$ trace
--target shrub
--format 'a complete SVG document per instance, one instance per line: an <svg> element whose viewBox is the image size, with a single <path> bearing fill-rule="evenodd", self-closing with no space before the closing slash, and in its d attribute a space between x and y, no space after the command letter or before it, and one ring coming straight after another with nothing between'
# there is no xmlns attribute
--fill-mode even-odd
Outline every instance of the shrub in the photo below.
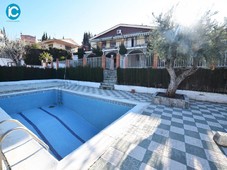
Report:
<svg viewBox="0 0 227 170"><path fill-rule="evenodd" d="M73 68L67 68L66 71L66 76L63 75L65 74L65 68L61 68L57 70L49 68L45 69L36 68L18 67L0 67L0 81L13 81L24 80L45 79L64 79L64 76L67 79L74 80L86 81L97 82L102 82L103 80L103 69L101 68L79 67Z"/></svg>
<svg viewBox="0 0 227 170"><path fill-rule="evenodd" d="M188 90L199 91L212 92L223 93L227 93L227 69L221 68L213 70L200 68L195 74L190 77L187 78L180 84L179 89ZM166 70L167 69L160 69L144 68L140 69L132 68L124 69L118 68L117 72L118 84L127 85L135 85L148 87L167 88L170 80L170 78ZM183 71L179 69L176 69L176 73L179 74Z"/></svg>

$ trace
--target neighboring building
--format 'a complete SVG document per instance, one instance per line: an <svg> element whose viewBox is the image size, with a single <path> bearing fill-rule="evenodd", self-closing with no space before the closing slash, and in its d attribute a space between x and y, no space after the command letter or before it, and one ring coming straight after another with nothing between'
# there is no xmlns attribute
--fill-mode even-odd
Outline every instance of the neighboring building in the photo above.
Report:
<svg viewBox="0 0 227 170"><path fill-rule="evenodd" d="M148 56L147 50L147 46L150 32L153 28L151 26L139 25L119 24L97 35L90 39L91 47L96 48L97 48L98 45L102 50L107 59L112 57L113 59L114 57L114 66L118 65L118 66L123 68L136 67L147 67L151 66L152 62L152 56ZM119 52L119 46L123 43L126 48L127 48L127 52L124 56L120 56L119 63L120 61L119 65L115 63L117 62L116 57ZM88 59L89 57L89 52L87 55Z"/></svg>
<svg viewBox="0 0 227 170"><path fill-rule="evenodd" d="M21 41L25 42L27 44L35 44L36 42L36 36L26 35L21 34Z"/></svg>
<svg viewBox="0 0 227 170"><path fill-rule="evenodd" d="M72 53L77 52L79 46L74 40L70 39L51 39L49 40L43 41L41 42L41 46L44 48L54 48L66 50L72 52Z"/></svg>

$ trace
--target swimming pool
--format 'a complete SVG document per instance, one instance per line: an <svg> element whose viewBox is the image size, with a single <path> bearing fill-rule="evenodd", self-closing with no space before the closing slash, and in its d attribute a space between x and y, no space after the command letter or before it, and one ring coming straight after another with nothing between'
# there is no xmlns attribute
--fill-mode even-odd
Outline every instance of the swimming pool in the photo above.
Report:
<svg viewBox="0 0 227 170"><path fill-rule="evenodd" d="M50 90L46 90L33 92L20 93L11 95L0 96L0 107L4 109L11 117L18 120L39 137L49 146L52 153L58 160L60 160L73 151L82 145L128 111L135 106L127 104L80 95L66 91L54 89Z"/></svg>

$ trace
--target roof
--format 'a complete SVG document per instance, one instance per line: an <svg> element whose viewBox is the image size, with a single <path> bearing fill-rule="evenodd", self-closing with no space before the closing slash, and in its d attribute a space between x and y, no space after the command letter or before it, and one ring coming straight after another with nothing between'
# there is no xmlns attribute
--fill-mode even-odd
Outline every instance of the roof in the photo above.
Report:
<svg viewBox="0 0 227 170"><path fill-rule="evenodd" d="M59 40L69 43L75 44L77 46L81 46L73 40L74 39L68 38L66 39L59 39Z"/></svg>
<svg viewBox="0 0 227 170"><path fill-rule="evenodd" d="M73 40L69 38L67 39L54 39L56 38L48 40L42 42L42 43L47 44L54 43L55 42L59 44L63 44L67 46L74 47L74 48L77 47L81 46L79 45Z"/></svg>
<svg viewBox="0 0 227 170"><path fill-rule="evenodd" d="M144 25L140 25L124 24L119 24L106 30L93 37L90 39L91 41L95 39L109 37L115 35L116 35L116 31L113 31L119 29L123 29L122 31L122 35L132 34L135 33L150 32L151 29L155 27Z"/></svg>
<svg viewBox="0 0 227 170"><path fill-rule="evenodd" d="M30 38L36 38L36 36L28 35L21 34L21 37Z"/></svg>

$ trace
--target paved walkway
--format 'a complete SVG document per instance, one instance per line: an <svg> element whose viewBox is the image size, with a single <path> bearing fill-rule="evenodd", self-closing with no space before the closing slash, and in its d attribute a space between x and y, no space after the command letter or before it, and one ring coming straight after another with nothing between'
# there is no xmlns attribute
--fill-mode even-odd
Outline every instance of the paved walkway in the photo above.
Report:
<svg viewBox="0 0 227 170"><path fill-rule="evenodd" d="M227 105L221 104L194 101L190 101L190 109L184 109L174 108L151 104L144 110L142 114L136 114L131 122L130 126L120 133L118 138L89 169L95 170L106 169L138 170L165 169L183 170L186 169L202 169L207 170L212 169L227 169L227 158L213 140L213 136L217 130L218 131L227 132ZM119 91L103 90L95 88L81 86L69 85L64 88L76 91L95 94L104 96L108 96L135 101L146 102L150 102L151 98L151 94L132 93L123 91Z"/></svg>
<svg viewBox="0 0 227 170"><path fill-rule="evenodd" d="M221 104L194 101L190 101L190 108L186 109L174 108L151 104L142 113L135 116L133 122L119 137L105 153L89 168L93 170L107 169L105 170L114 169L136 170L139 169L172 169L176 170L193 169L202 169L207 170L212 169L227 169L227 158L213 140L213 136L217 130L218 131L227 132L227 105ZM143 102L149 102L151 99L151 94L143 94L137 93L133 94L129 92L105 90L80 86L68 86L67 89L69 89L82 92L95 94Z"/></svg>

